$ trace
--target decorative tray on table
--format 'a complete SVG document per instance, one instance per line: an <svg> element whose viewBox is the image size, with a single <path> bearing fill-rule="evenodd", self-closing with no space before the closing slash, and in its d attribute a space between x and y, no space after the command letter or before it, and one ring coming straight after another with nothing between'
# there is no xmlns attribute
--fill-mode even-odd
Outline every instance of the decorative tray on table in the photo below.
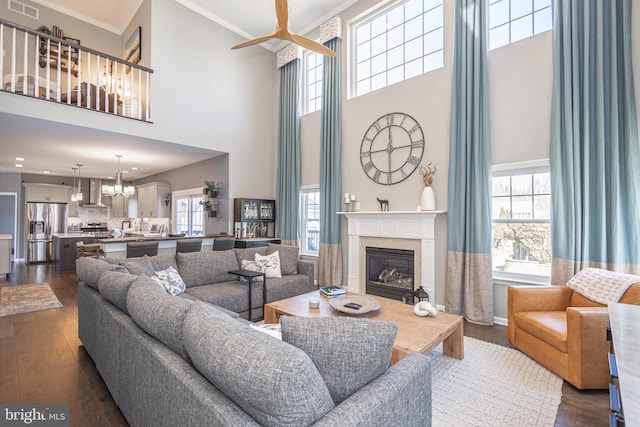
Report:
<svg viewBox="0 0 640 427"><path fill-rule="evenodd" d="M341 312L349 314L363 314L378 310L381 306L377 300L371 297L365 296L351 296L347 295L347 296L331 298L328 302L333 308Z"/></svg>

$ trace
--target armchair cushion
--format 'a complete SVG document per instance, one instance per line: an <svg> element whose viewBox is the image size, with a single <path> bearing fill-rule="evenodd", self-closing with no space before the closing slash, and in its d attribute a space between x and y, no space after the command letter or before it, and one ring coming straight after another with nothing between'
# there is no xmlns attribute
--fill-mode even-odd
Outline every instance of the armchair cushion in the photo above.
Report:
<svg viewBox="0 0 640 427"><path fill-rule="evenodd" d="M566 311L548 311L546 312L524 312L516 313L514 317L517 326L535 337L549 344L563 353L567 353L567 316Z"/></svg>

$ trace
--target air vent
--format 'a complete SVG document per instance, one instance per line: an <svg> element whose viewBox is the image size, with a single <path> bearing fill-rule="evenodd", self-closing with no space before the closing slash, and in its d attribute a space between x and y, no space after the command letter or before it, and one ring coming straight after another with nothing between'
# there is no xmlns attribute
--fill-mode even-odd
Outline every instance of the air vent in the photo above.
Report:
<svg viewBox="0 0 640 427"><path fill-rule="evenodd" d="M15 12L35 19L39 19L39 9L25 4L16 0L8 0L8 9Z"/></svg>

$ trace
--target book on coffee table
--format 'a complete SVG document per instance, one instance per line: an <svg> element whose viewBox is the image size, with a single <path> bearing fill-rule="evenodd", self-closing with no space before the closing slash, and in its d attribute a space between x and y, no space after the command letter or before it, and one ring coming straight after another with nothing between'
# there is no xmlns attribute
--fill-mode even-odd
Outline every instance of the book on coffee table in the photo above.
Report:
<svg viewBox="0 0 640 427"><path fill-rule="evenodd" d="M322 294L328 297L332 297L343 296L347 294L347 290L344 288L336 286L321 286L319 289Z"/></svg>

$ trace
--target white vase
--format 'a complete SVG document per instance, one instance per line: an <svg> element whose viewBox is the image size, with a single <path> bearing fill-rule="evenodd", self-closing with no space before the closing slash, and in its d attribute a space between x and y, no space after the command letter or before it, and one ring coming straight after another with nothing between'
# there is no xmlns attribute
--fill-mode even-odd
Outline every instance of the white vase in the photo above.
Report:
<svg viewBox="0 0 640 427"><path fill-rule="evenodd" d="M422 192L421 201L421 210L425 211L432 210L436 210L435 197L434 192L431 186L425 186Z"/></svg>

